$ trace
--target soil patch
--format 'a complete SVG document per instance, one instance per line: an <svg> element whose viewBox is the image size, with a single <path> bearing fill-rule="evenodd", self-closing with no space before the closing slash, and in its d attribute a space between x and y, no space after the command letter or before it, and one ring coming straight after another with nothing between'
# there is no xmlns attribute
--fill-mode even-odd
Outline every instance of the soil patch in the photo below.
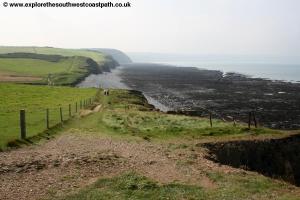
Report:
<svg viewBox="0 0 300 200"><path fill-rule="evenodd" d="M146 141L128 141L106 138L102 138L87 134L84 135L77 133L77 130L70 130L68 133L58 137L40 146L32 146L7 152L0 153L1 158L0 163L0 199L39 199L51 196L55 198L61 195L74 191L91 183L99 178L111 177L129 171L134 171L162 183L170 183L176 181L189 184L195 184L207 188L215 187L214 183L208 178L206 172L213 170L228 171L233 172L239 170L226 166L221 166L205 158L206 152L201 148L197 148L197 150L181 149L170 150L168 145L153 144Z"/></svg>
<svg viewBox="0 0 300 200"><path fill-rule="evenodd" d="M207 157L213 161L228 165L235 167L243 168L243 169L256 171L270 177L282 179L298 186L300 186L300 170L299 172L300 164L300 134L278 139L255 140L235 141L228 142L206 143L201 145L209 149L209 153Z"/></svg>
<svg viewBox="0 0 300 200"><path fill-rule="evenodd" d="M25 76L21 76L13 74L5 73L0 72L0 82L29 82L42 80L43 79L39 77Z"/></svg>

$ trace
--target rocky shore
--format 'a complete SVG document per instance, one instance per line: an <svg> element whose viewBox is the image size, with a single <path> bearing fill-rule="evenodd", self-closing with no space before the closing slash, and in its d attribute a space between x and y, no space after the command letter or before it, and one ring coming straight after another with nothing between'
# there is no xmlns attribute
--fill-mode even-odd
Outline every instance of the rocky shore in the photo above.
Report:
<svg viewBox="0 0 300 200"><path fill-rule="evenodd" d="M175 112L182 110L197 115L205 116L212 112L214 117L221 118L227 120L248 121L248 114L253 111L259 124L272 128L283 129L300 129L300 84L269 80L258 78L252 78L240 74L232 73L223 74L221 71L203 70L197 68L187 67L175 67L163 65L147 64L131 64L125 66L120 74L123 83L133 89L142 91L146 95L164 105L165 111L168 110Z"/></svg>

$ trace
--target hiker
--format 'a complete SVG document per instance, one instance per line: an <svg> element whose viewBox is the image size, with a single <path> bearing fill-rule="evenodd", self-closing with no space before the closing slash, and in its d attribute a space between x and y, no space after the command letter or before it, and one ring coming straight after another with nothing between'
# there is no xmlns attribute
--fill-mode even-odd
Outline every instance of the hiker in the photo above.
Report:
<svg viewBox="0 0 300 200"><path fill-rule="evenodd" d="M105 96L109 96L109 90L107 89L108 90L104 90L104 94Z"/></svg>

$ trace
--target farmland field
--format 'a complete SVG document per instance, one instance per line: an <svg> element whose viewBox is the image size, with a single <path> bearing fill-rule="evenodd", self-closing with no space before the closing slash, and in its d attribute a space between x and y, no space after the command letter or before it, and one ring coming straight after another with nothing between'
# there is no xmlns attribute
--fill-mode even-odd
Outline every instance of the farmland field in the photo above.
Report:
<svg viewBox="0 0 300 200"><path fill-rule="evenodd" d="M46 125L45 122L45 115L47 107L50 111L50 127L55 125L60 121L59 107L63 108L64 119L68 119L68 105L72 103L72 110L75 111L75 102L93 97L96 93L96 89L83 89L64 87L33 86L28 85L10 84L2 83L0 86L0 94L1 98L0 105L0 148L3 148L8 142L19 138L19 109L26 109L26 116L28 136L32 136L45 130Z"/></svg>
<svg viewBox="0 0 300 200"><path fill-rule="evenodd" d="M0 82L27 82L44 84L48 84L48 77L50 74L50 79L52 84L57 85L71 85L77 83L85 77L94 70L97 72L97 68L98 66L95 62L88 58L75 56L73 57L64 57L57 55L31 54L33 53L12 53L8 54L0 54Z"/></svg>
<svg viewBox="0 0 300 200"><path fill-rule="evenodd" d="M53 55L70 56L81 56L90 58L94 60L98 63L103 63L105 60L105 56L99 52L93 51L84 50L76 49L63 49L59 48L43 47L0 47L0 54L15 53L19 52L26 53L42 54Z"/></svg>
<svg viewBox="0 0 300 200"><path fill-rule="evenodd" d="M50 73L59 73L71 71L73 67L75 67L73 64L75 58L71 58L65 59L60 62L50 62L42 60L24 59L18 59L0 58L0 69L1 71L10 72L22 75L42 76L46 76ZM74 65L78 65L77 63Z"/></svg>

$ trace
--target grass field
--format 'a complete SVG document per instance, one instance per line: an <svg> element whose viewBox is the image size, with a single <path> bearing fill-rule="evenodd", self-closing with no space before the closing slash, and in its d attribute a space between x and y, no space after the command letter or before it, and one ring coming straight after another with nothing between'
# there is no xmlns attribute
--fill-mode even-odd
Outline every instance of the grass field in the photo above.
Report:
<svg viewBox="0 0 300 200"><path fill-rule="evenodd" d="M241 136L252 134L256 135L265 134L277 134L278 132L273 130L262 128L248 130L244 124L234 126L229 122L224 122L220 120L213 120L213 128L211 128L208 118L191 117L179 115L171 115L152 111L152 107L148 104L141 94L135 92L122 90L112 90L110 96L103 96L99 91L97 100L103 105L103 111L86 118L80 119L80 122L71 123L70 126L83 132L102 133L118 136L118 135L139 137L147 140L156 139L170 139L175 138L188 139L195 138L226 136L230 135ZM28 136L32 136L45 130L45 113L46 108L50 109L50 124L55 126L59 121L59 107L62 106L64 111L64 119L68 118L68 103L72 104L72 110L74 111L75 102L92 97L96 94L96 89L82 89L63 87L34 86L11 84L0 84L0 94L2 98L0 105L0 135L1 139L0 146L4 148L7 142L18 139L19 133L19 109L26 109L27 112Z"/></svg>
<svg viewBox="0 0 300 200"><path fill-rule="evenodd" d="M72 110L75 111L75 102L79 102L81 100L94 97L96 93L96 89L83 89L64 87L33 86L28 85L8 84L0 83L0 94L1 98L0 105L0 149L6 146L8 142L12 141L19 138L19 109L26 109L26 116L28 136L32 136L45 130L46 126L45 121L46 108L50 109L50 126L56 125L60 120L59 107L63 107L64 119L68 119L68 105L72 103Z"/></svg>
<svg viewBox="0 0 300 200"><path fill-rule="evenodd" d="M97 62L99 64L104 62L105 60L105 56L99 52L85 50L75 49L64 49L60 48L44 47L1 47L0 45L0 54L13 53L19 52L28 53L42 54L57 55L65 56L69 57L74 56L81 56L90 58Z"/></svg>
<svg viewBox="0 0 300 200"><path fill-rule="evenodd" d="M114 68L119 64L108 56L106 56L100 52L87 50L75 49L66 49L46 47L0 47L0 82L32 82L45 83L45 76L49 74L54 74L54 81L59 85L74 85L80 81L89 74L94 73L96 74L105 71L110 71L110 69ZM62 57L58 60L53 61L53 58L58 56Z"/></svg>
<svg viewBox="0 0 300 200"><path fill-rule="evenodd" d="M83 131L106 132L115 135L129 135L152 139L189 138L200 138L208 136L216 136L255 134L255 135L266 134L277 134L277 131L264 128L259 128L250 130L243 124L239 124L235 126L230 122L225 122L215 119L213 121L213 128L210 127L209 119L206 118L192 117L180 115L172 115L159 112L153 112L151 106L149 106L141 94L123 90L113 90L109 96L103 96L99 98L100 103L107 108L102 112L92 116L87 119L82 119L82 123L78 123L74 124L74 128L78 128Z"/></svg>
<svg viewBox="0 0 300 200"><path fill-rule="evenodd" d="M127 199L143 199L152 200L173 199L210 200L230 200L253 199L267 200L272 199L276 195L278 200L297 200L299 198L293 194L282 194L282 191L287 190L289 186L283 183L275 182L268 178L261 176L253 175L231 174L231 175L220 173L209 173L209 175L214 182L218 187L210 189L204 188L198 186L181 184L180 183L160 184L143 176L141 176L135 173L127 173L117 177L106 179L100 179L94 184L82 190L75 194L63 197L64 200L89 200L94 199L101 200L110 199L114 200Z"/></svg>
<svg viewBox="0 0 300 200"><path fill-rule="evenodd" d="M23 75L42 76L40 77L46 76L49 74L53 74L66 72L71 72L73 68L78 68L81 66L75 61L79 61L79 59L75 60L77 58L71 58L63 59L62 61L58 62L49 62L44 60L28 59L21 59L1 58L0 61L0 70L3 72L13 73L19 75ZM74 65L72 64L75 63Z"/></svg>
<svg viewBox="0 0 300 200"><path fill-rule="evenodd" d="M27 82L47 84L47 78L50 73L51 75L51 81L56 85L67 85L72 84L84 78L88 73L86 58L82 57L68 57L60 60L56 62L52 62L44 60L33 59L27 58L0 58L0 74L2 74L2 81L23 82ZM41 78L36 80L28 79L28 77ZM6 81L5 77L10 79Z"/></svg>
<svg viewBox="0 0 300 200"><path fill-rule="evenodd" d="M55 85L73 85L84 79L88 75L92 73L101 73L101 66L97 64L94 60L86 57L78 56L67 57L59 55L33 54L35 53L9 53L7 54L0 54L0 82L18 82L48 84L48 75L51 74L51 82Z"/></svg>

